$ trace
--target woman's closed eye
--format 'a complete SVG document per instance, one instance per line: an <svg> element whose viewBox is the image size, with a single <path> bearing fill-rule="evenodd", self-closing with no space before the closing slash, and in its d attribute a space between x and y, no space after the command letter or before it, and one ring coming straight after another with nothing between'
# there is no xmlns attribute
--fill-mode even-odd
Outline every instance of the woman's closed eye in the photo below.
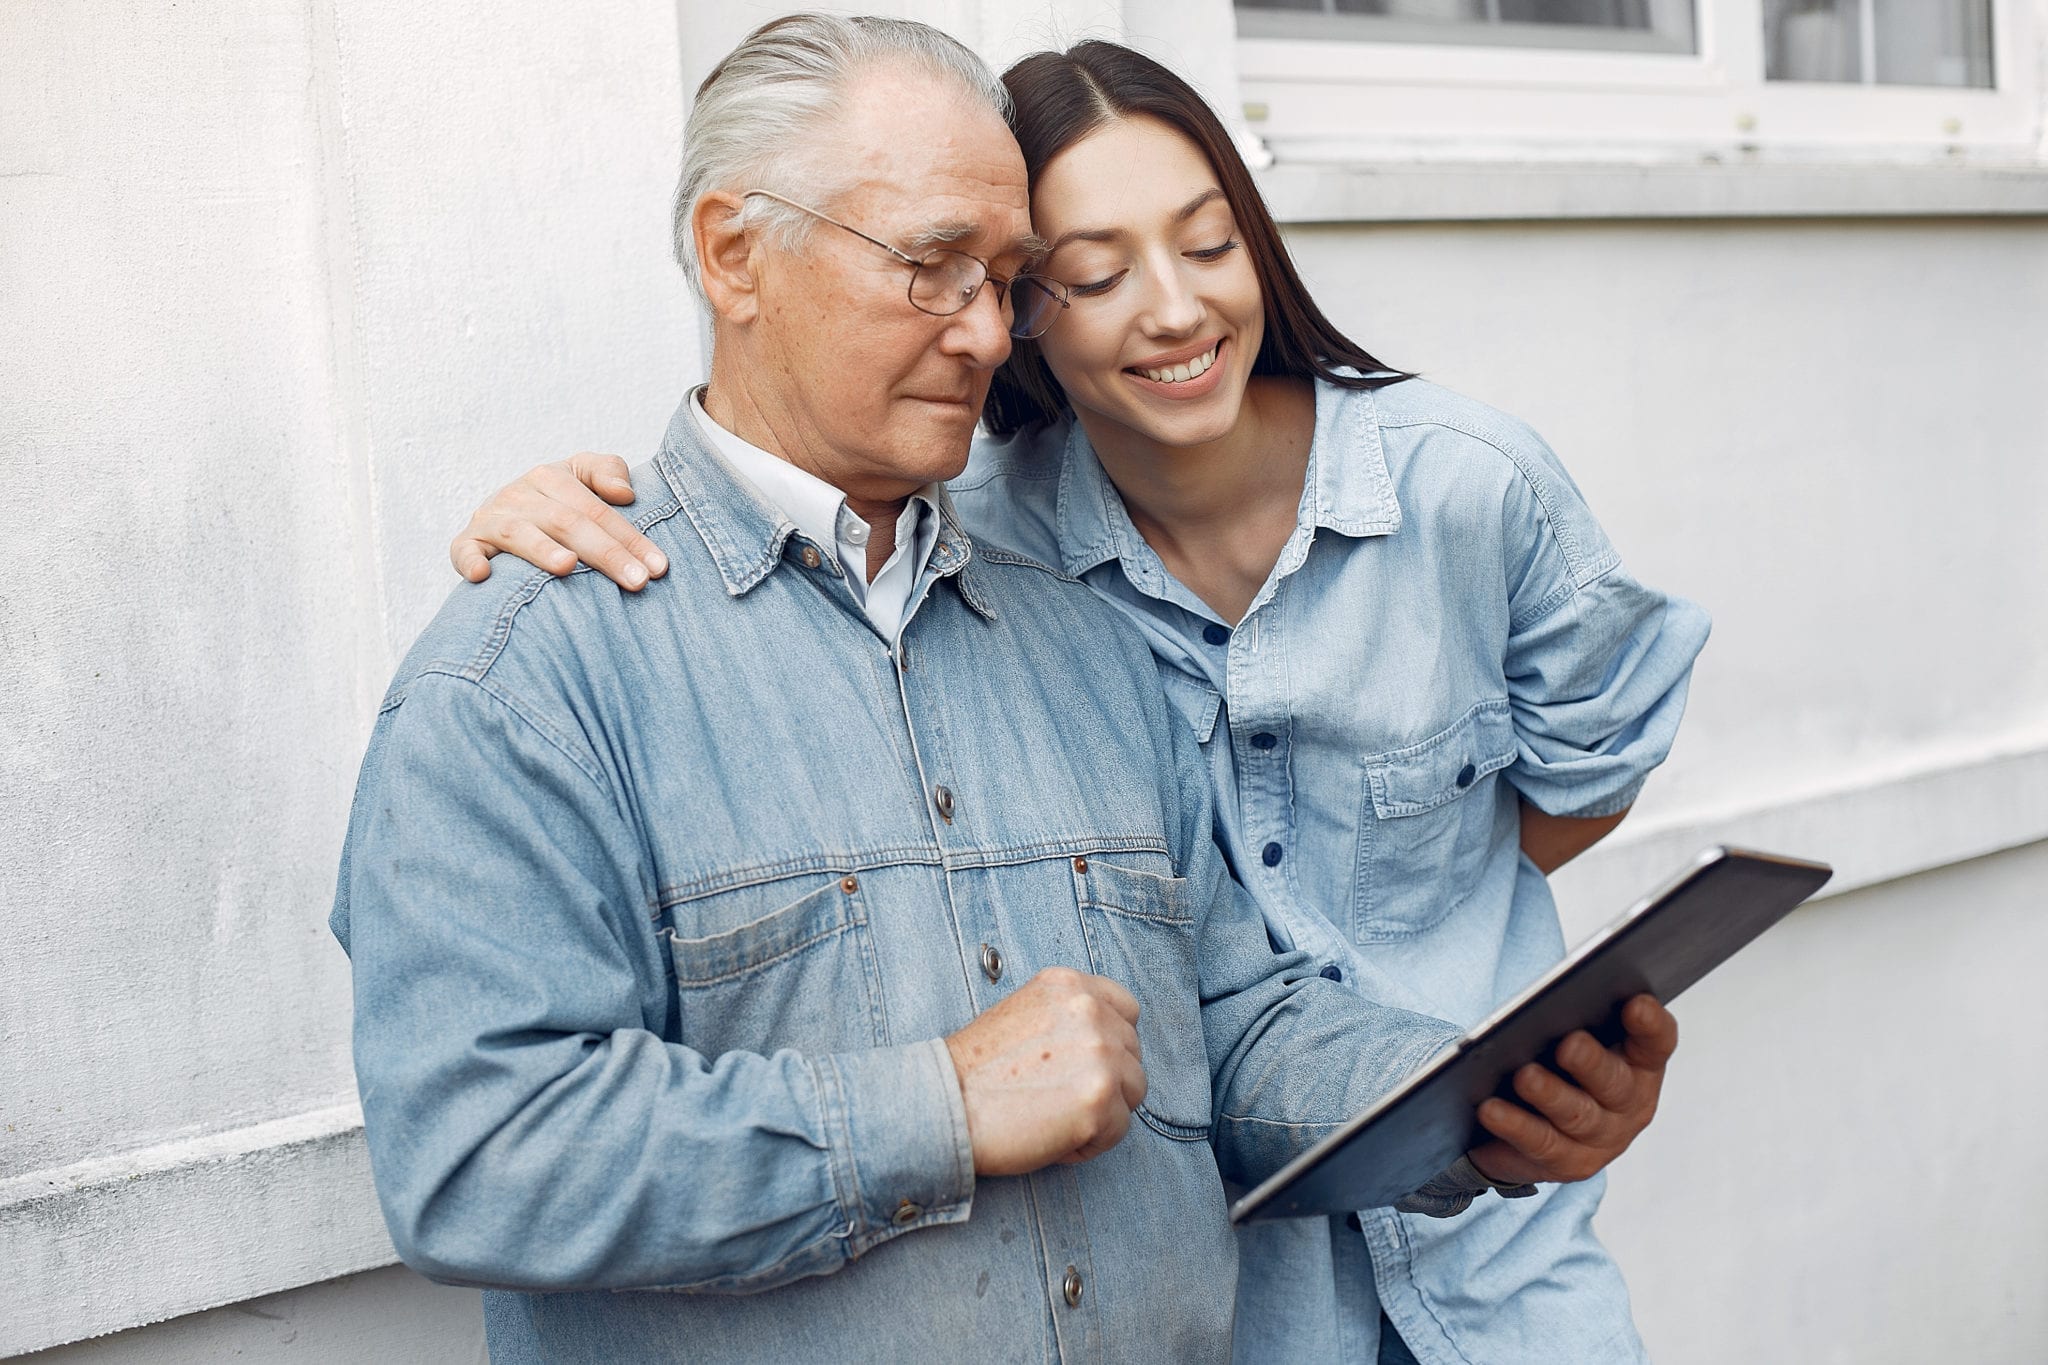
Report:
<svg viewBox="0 0 2048 1365"><path fill-rule="evenodd" d="M1129 270L1123 270L1092 282L1068 284L1069 294L1075 297L1091 297L1104 294L1121 282L1128 274ZM1231 238L1216 246L1192 250L1184 254L1189 258L1202 263L1213 263L1239 248L1241 244L1237 239Z"/></svg>
<svg viewBox="0 0 2048 1365"><path fill-rule="evenodd" d="M1130 272L1126 270L1117 272L1100 280L1094 282L1068 285L1069 295L1085 297L1103 294L1120 282Z"/></svg>

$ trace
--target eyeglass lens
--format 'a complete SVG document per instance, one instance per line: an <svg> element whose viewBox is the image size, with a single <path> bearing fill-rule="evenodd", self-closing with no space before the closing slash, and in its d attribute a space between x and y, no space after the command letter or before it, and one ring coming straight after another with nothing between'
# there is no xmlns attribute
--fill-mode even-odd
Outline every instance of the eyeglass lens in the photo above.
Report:
<svg viewBox="0 0 2048 1365"><path fill-rule="evenodd" d="M969 306L989 277L983 261L964 253L942 250L931 253L912 274L910 301L922 311L947 317ZM1010 334L1022 338L1035 337L1048 326L1060 307L1058 297L1030 276L1019 276L1003 291L1002 308Z"/></svg>

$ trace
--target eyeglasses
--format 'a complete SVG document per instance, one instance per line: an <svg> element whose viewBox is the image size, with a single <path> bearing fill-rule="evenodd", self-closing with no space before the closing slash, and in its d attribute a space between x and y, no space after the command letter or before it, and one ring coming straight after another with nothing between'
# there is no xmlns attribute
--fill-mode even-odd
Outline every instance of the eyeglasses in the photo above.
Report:
<svg viewBox="0 0 2048 1365"><path fill-rule="evenodd" d="M921 260L832 217L771 191L747 191L742 197L766 197L849 232L886 251L913 270L907 295L912 306L933 316L950 316L963 310L975 300L984 283L993 283L1011 336L1030 340L1044 334L1062 310L1070 306L1067 288L1056 281L1028 272L1006 279L993 274L985 261L963 252L947 249L933 250Z"/></svg>

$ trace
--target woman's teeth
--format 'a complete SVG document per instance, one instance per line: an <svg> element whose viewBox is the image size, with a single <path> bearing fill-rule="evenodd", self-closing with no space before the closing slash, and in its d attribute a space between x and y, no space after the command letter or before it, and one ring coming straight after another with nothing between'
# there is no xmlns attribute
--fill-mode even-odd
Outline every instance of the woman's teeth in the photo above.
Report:
<svg viewBox="0 0 2048 1365"><path fill-rule="evenodd" d="M1213 345L1208 352L1190 361L1161 369L1147 369L1138 368L1134 371L1155 382L1166 383L1181 383L1201 376L1215 362L1218 347Z"/></svg>

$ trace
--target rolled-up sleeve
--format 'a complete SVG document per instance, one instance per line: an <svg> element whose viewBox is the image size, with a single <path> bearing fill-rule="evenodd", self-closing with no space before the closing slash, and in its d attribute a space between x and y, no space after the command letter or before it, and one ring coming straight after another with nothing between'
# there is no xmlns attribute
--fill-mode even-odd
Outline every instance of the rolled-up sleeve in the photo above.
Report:
<svg viewBox="0 0 2048 1365"><path fill-rule="evenodd" d="M1710 619L1700 606L1642 585L1627 572L1576 488L1545 447L1516 460L1520 474L1503 505L1510 615L1504 671L1517 738L1517 755L1506 775L1523 799L1549 815L1585 817L1616 814L1632 804L1648 775L1668 754L1683 712L1693 663L1709 635Z"/></svg>
<svg viewBox="0 0 2048 1365"><path fill-rule="evenodd" d="M332 924L355 969L355 1058L375 1183L396 1248L407 1263L438 1280L526 1289L671 1287L744 1293L835 1270L870 1246L925 1225L966 1219L975 1182L963 1106L942 1039L845 1055L726 1053L713 1060L662 1036L667 1006L649 865L628 816L573 745L476 682L429 672L381 716L358 784Z"/></svg>

